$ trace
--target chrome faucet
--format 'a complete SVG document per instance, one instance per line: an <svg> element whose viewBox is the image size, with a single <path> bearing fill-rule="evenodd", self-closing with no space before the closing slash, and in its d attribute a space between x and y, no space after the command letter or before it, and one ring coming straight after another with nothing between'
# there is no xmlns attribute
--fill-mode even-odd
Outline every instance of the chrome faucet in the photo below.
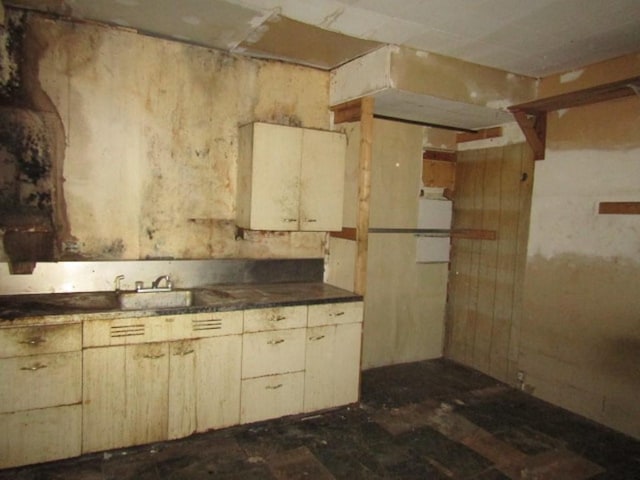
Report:
<svg viewBox="0 0 640 480"><path fill-rule="evenodd" d="M152 289L156 289L156 290L161 288L159 285L162 280L165 280L166 284L166 288L170 290L172 287L172 283L169 275L162 275L157 278L153 281L151 285Z"/></svg>
<svg viewBox="0 0 640 480"><path fill-rule="evenodd" d="M171 291L173 287L171 280L169 275L162 275L155 279L151 284L150 288L145 288L142 281L136 281L135 286L136 292L140 293L159 292L164 292ZM165 286L161 287L160 285L163 280L165 281Z"/></svg>

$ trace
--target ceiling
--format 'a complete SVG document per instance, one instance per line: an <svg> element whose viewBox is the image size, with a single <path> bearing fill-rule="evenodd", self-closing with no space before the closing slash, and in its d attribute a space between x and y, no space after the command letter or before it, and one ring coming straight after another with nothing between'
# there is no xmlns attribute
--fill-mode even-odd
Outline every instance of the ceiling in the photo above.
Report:
<svg viewBox="0 0 640 480"><path fill-rule="evenodd" d="M286 60L325 69L331 69L386 44L403 45L531 77L541 77L578 68L599 61L634 52L640 52L640 0L303 0L2 0L5 4L131 27L143 32L233 52Z"/></svg>

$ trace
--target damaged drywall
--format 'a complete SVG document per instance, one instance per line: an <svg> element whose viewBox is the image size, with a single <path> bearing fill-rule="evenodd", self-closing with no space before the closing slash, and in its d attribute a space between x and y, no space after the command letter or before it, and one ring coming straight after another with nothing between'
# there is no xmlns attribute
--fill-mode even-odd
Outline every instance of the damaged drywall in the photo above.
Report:
<svg viewBox="0 0 640 480"><path fill-rule="evenodd" d="M534 99L537 91L537 83L535 79L405 47L386 46L350 62L332 71L330 104L336 105L365 96L372 96L375 100L375 114L384 117L401 119L428 124L467 129L478 129L498 125L512 121L512 117L506 110L508 106Z"/></svg>
<svg viewBox="0 0 640 480"><path fill-rule="evenodd" d="M271 61L252 60L196 46L149 37L118 28L54 19L34 13L21 14L25 27L26 49L36 75L32 84L41 88L36 105L45 105L41 99L50 99L41 123L56 121L51 151L56 154L45 164L53 187L50 206L54 216L61 258L112 259L244 257L323 257L325 233L309 232L277 235L257 234L237 239L235 225L235 193L238 126L253 121L266 121L313 128L328 128L328 72ZM15 181L2 186L9 193L16 189Z"/></svg>

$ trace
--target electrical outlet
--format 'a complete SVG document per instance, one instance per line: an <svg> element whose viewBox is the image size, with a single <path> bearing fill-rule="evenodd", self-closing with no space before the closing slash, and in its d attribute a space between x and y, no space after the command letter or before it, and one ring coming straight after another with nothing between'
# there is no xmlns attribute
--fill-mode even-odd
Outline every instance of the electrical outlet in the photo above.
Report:
<svg viewBox="0 0 640 480"><path fill-rule="evenodd" d="M516 378L519 383L523 383L524 381L525 376L524 371L518 371L516 375Z"/></svg>

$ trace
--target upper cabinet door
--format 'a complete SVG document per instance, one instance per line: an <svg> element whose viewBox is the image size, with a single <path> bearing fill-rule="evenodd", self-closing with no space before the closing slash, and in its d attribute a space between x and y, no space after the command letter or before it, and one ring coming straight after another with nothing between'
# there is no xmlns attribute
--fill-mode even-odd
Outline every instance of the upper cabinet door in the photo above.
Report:
<svg viewBox="0 0 640 480"><path fill-rule="evenodd" d="M256 230L293 231L297 230L318 231L342 230L342 222L346 138L344 134L328 131L307 129L262 123L254 123L240 127L238 171L237 222L239 227Z"/></svg>
<svg viewBox="0 0 640 480"><path fill-rule="evenodd" d="M298 230L299 192L300 185L299 181L302 141L302 129L263 123L255 123L241 127L239 151L237 219L240 227L257 230Z"/></svg>
<svg viewBox="0 0 640 480"><path fill-rule="evenodd" d="M304 129L302 133L302 150L300 200L300 230L313 231L338 231L342 229L344 187L346 140L345 134L335 132L318 130Z"/></svg>

